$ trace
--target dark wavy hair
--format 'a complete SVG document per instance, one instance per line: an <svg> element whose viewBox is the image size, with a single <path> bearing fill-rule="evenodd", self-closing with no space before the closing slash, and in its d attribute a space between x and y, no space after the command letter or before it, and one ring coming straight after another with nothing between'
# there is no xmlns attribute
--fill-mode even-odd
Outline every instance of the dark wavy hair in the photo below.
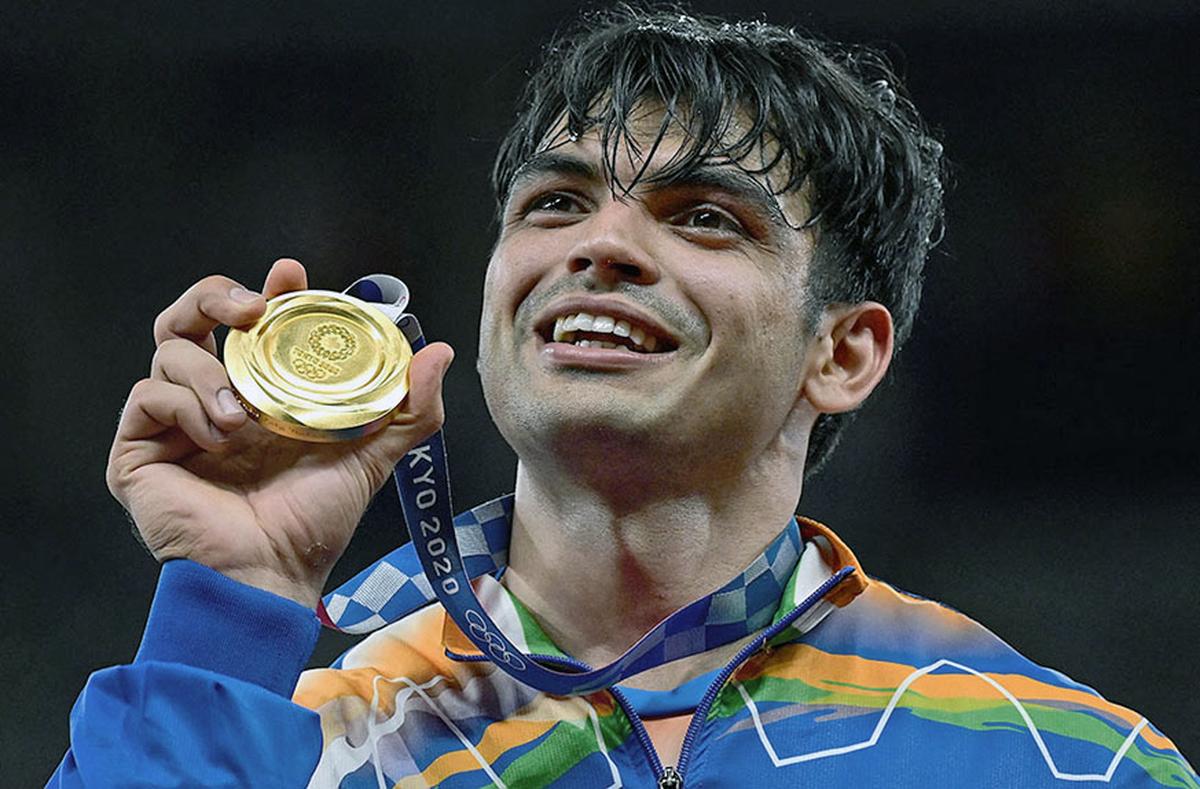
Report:
<svg viewBox="0 0 1200 789"><path fill-rule="evenodd" d="M658 134L645 155L647 163L673 123L686 132L684 145L649 179L666 183L707 162L731 160L753 174L765 174L777 193L809 188L811 213L805 224L816 229L816 251L809 272L805 328L814 334L824 305L877 300L893 315L896 353L908 337L919 306L925 261L941 233L944 168L941 144L930 134L883 56L866 48L833 43L760 21L734 22L686 13L679 9L639 9L626 5L584 15L576 28L550 42L525 88L515 124L502 142L493 170L493 185L501 211L517 169L546 144L547 135L564 119L571 136L597 129L605 156L605 173L613 187L628 193L644 175L622 184L615 179L615 157L622 146L641 152L628 121L641 102L652 100L665 108ZM810 437L805 479L818 472L836 447L843 429L857 412L819 415ZM731 123L739 117L748 123L742 134L731 136ZM749 166L763 149L775 152L765 164Z"/></svg>

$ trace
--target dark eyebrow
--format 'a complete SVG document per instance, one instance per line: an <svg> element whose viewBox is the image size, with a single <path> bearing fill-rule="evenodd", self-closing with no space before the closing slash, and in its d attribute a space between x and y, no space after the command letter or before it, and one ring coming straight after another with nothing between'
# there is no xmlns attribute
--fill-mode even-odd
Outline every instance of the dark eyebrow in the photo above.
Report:
<svg viewBox="0 0 1200 789"><path fill-rule="evenodd" d="M733 198L751 204L767 214L774 223L787 224L786 216L775 195L765 186L740 168L733 166L700 166L667 181L648 184L650 189L663 189L671 187L709 189L724 192Z"/></svg>
<svg viewBox="0 0 1200 789"><path fill-rule="evenodd" d="M656 181L651 178L646 179L646 189L657 191L673 187L682 188L712 189L723 192L736 199L757 207L775 223L788 225L785 214L776 197L769 189L740 168L731 165L717 166L709 165L697 167L668 180ZM601 181L601 176L597 167L585 159L553 150L547 150L536 154L524 163L513 176L508 192L510 196L529 182L549 176L572 176L591 181Z"/></svg>
<svg viewBox="0 0 1200 789"><path fill-rule="evenodd" d="M509 196L529 182L549 176L562 175L573 176L595 181L600 181L600 173L594 165L584 159L552 150L548 150L537 153L520 166L511 180L508 192Z"/></svg>

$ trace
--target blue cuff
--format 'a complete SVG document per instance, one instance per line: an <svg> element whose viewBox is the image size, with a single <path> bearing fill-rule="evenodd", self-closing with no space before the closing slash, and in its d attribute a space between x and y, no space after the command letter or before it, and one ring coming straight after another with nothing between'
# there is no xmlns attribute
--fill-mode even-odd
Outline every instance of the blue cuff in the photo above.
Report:
<svg viewBox="0 0 1200 789"><path fill-rule="evenodd" d="M164 563L139 651L133 663L152 661L182 664L253 683L289 699L300 674L311 657L321 627L313 610L274 594L237 582L210 568L188 560L172 560Z"/></svg>

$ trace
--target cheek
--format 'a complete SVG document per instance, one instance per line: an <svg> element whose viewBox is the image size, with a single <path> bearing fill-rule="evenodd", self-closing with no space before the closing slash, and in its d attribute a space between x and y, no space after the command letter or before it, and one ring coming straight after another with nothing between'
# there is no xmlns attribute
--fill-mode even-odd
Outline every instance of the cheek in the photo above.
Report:
<svg viewBox="0 0 1200 789"><path fill-rule="evenodd" d="M484 309L497 315L493 317L511 316L540 280L544 271L545 250L528 238L514 234L512 238L504 240L498 244L489 262L484 284ZM490 318L485 313L485 321Z"/></svg>
<svg viewBox="0 0 1200 789"><path fill-rule="evenodd" d="M721 332L724 363L733 371L764 384L772 397L778 396L778 389L791 387L801 365L805 343L803 332L803 302L794 283L768 276L745 289L727 288L710 302L714 328Z"/></svg>
<svg viewBox="0 0 1200 789"><path fill-rule="evenodd" d="M493 255L488 264L485 275L483 286L483 320L486 324L495 309L495 303L502 289L503 281L502 263L497 255Z"/></svg>
<svg viewBox="0 0 1200 789"><path fill-rule="evenodd" d="M503 255L497 254L492 257L485 275L481 321L481 334L486 335L509 323L522 293L520 269L508 263Z"/></svg>
<svg viewBox="0 0 1200 789"><path fill-rule="evenodd" d="M479 346L481 361L489 354L501 333L501 329L512 310L508 305L511 288L511 269L505 263L501 255L497 253L490 259L484 279L482 309L480 317Z"/></svg>
<svg viewBox="0 0 1200 789"><path fill-rule="evenodd" d="M802 319L802 302L796 295L794 285L779 278L763 278L740 288L727 281L714 281L706 300L713 325L726 337L739 343L772 345L795 341Z"/></svg>

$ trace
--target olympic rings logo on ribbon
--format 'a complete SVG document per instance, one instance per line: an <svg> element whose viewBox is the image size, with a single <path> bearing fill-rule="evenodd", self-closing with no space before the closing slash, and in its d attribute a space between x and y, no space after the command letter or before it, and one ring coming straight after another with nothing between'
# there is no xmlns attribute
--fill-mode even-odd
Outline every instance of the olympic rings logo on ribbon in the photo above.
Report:
<svg viewBox="0 0 1200 789"><path fill-rule="evenodd" d="M512 667L518 671L525 671L526 663L519 655L509 651L505 647L505 640L490 630L484 616L474 609L467 609L465 616L470 630L477 638L471 639L477 642L480 638L489 645L489 652L495 659Z"/></svg>

